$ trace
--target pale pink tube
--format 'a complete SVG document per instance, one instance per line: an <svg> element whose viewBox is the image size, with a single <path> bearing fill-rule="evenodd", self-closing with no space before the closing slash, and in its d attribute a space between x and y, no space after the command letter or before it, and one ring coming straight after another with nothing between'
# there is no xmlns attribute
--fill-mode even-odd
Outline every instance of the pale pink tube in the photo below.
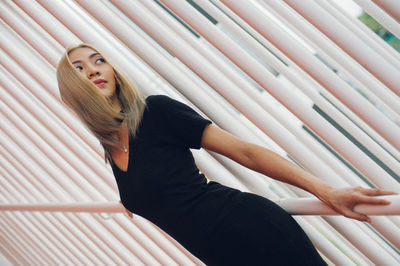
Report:
<svg viewBox="0 0 400 266"><path fill-rule="evenodd" d="M398 0L371 0L374 2L383 9L389 14L396 20L400 23L400 6Z"/></svg>

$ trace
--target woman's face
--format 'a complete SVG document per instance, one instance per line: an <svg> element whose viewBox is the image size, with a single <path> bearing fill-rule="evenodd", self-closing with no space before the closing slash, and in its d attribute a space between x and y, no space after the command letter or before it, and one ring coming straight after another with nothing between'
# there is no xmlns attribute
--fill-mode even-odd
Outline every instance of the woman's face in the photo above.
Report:
<svg viewBox="0 0 400 266"><path fill-rule="evenodd" d="M116 87L114 73L113 68L105 61L101 55L92 49L87 47L82 47L74 50L69 54L69 58L75 68L85 77L95 84L99 88L101 93L106 97L111 99L115 97Z"/></svg>

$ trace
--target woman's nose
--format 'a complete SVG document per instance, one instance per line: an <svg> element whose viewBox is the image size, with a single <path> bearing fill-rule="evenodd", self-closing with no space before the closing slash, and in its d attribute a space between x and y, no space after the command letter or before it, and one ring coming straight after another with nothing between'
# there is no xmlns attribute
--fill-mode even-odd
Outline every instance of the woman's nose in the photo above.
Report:
<svg viewBox="0 0 400 266"><path fill-rule="evenodd" d="M97 68L93 67L87 67L87 74L88 78L92 78L94 76L99 74L99 72Z"/></svg>

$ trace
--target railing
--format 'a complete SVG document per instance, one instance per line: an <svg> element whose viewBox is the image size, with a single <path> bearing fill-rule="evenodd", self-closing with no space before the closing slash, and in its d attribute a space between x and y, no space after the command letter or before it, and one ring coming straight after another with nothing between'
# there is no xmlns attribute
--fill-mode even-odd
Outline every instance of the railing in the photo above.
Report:
<svg viewBox="0 0 400 266"><path fill-rule="evenodd" d="M125 208L120 203L108 202L89 202L85 203L53 203L31 204L0 204L0 211L29 211L52 212L78 212L101 213L115 213L124 212ZM338 215L338 213L329 208L329 207L317 199L313 198L293 198L289 199L278 199L272 200L292 215ZM394 196L379 196L379 198L385 199L391 202L389 205L378 205L360 204L355 206L354 211L369 215L400 215L400 195L396 195Z"/></svg>

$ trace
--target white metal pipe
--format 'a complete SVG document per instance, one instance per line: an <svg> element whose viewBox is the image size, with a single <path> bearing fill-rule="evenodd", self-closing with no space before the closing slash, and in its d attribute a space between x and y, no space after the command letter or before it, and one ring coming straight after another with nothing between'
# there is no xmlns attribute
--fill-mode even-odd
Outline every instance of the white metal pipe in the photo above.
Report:
<svg viewBox="0 0 400 266"><path fill-rule="evenodd" d="M27 1L15 0L17 1L12 1L28 14L35 14L36 17L46 18L46 23L42 20L35 20L40 25L48 32L61 31L59 32L63 34L56 34L58 35L51 34L54 39L63 46L65 47L74 43L78 43L81 41L74 35L59 21L53 16L48 13L40 4L35 1Z"/></svg>
<svg viewBox="0 0 400 266"><path fill-rule="evenodd" d="M22 21L21 17L17 17L17 15L12 11L10 7L6 6L12 4L12 2L0 2L0 17L21 36L42 56L55 67L59 63L55 60L58 56L58 53L52 49L47 40L44 40L36 37L35 31L32 31L31 26L26 24Z"/></svg>
<svg viewBox="0 0 400 266"><path fill-rule="evenodd" d="M367 39L373 40L380 46L393 56L394 59L400 60L400 56L398 52L390 45L387 43L367 26L362 22L356 18L352 17L349 13L344 10L334 0L329 0L329 4L342 13L358 27L368 38Z"/></svg>
<svg viewBox="0 0 400 266"><path fill-rule="evenodd" d="M27 254L27 252L32 248L26 244L30 242L30 240L26 240L25 236L21 237L15 234L13 227L14 221L10 222L11 226L7 225L1 225L2 221L7 221L7 220L4 214L0 214L0 224L1 244L3 245L7 244L7 249L12 252L12 254L17 261L21 264L28 265L35 261L39 264L55 264L56 262L55 260L51 260L48 256L38 256L42 252L36 247L31 249L36 249ZM7 240L2 240L3 237L7 238Z"/></svg>
<svg viewBox="0 0 400 266"><path fill-rule="evenodd" d="M328 239L324 238L320 239L319 236L318 232L309 224L303 220L297 219L296 220L299 224L305 231L310 239L313 243L324 255L328 257L328 259L334 263L334 265L353 265L353 262L344 254L333 245L332 244Z"/></svg>
<svg viewBox="0 0 400 266"><path fill-rule="evenodd" d="M6 241L2 236L1 238L1 233L0 236L0 251L3 255L8 261L10 263L13 265L17 265L18 263L17 255L18 253L16 249L8 243L6 243ZM4 235L2 230L0 228L0 232ZM11 252L15 251L14 252L14 253ZM23 258L22 261L24 261ZM23 256L18 256L21 257Z"/></svg>
<svg viewBox="0 0 400 266"><path fill-rule="evenodd" d="M110 202L87 202L85 203L67 202L61 203L24 204L0 204L0 211L18 211L61 212L98 212L96 213L107 212L111 213L118 212L125 212L124 208L120 203ZM293 215L338 215L338 213L331 209L326 204L315 198L296 198L294 199L274 199L272 200ZM377 198L388 200L392 203L388 205L381 205L359 204L354 207L354 211L370 215L400 215L400 195L388 195L386 196L378 196Z"/></svg>
<svg viewBox="0 0 400 266"><path fill-rule="evenodd" d="M294 145L292 141L297 141L288 134L283 132L287 131L273 120L267 122L266 119L270 116L264 110L260 109L244 94L231 82L227 80L221 75L216 76L219 71L211 65L207 65L207 67L202 66L196 67L195 72L200 73L212 81L211 83L218 87L218 89L223 91L226 90L226 93L221 93L230 101L234 101L237 108L245 113L249 112L252 114L257 114L257 116L251 116L251 118L259 127L263 129L266 134L274 134L274 137L280 139L280 143L283 143L287 150L293 151L293 155L297 153L293 150L301 150L301 156L297 157L298 160L307 165L308 168L315 169L317 165L321 165L322 164L309 163L305 162L304 158L319 160L306 151L305 151L300 143ZM143 12L138 12L137 8L132 8L132 3L131 5L122 7L134 20L143 19L140 23L150 20L146 17L138 18L145 15ZM185 55L185 60L196 62L203 61L203 59L192 51L189 55ZM177 41L174 41L172 36L168 35L169 37L162 40L163 43L174 42L171 45L177 44ZM160 25L153 24L151 25L140 24L144 27L154 26L154 31L160 29ZM179 46L175 51L184 52L188 49ZM170 71L160 70L168 77L170 76ZM325 172L319 176L325 177L332 173ZM165 30L164 30L156 37L165 36ZM134 45L140 45L136 40ZM124 3L118 2L117 5L121 5ZM337 180L337 178L333 178L330 180ZM284 138L282 134L287 134ZM310 155L305 156L305 152ZM209 69L213 69L213 71L209 71ZM131 12L136 12L138 13L129 13Z"/></svg>
<svg viewBox="0 0 400 266"><path fill-rule="evenodd" d="M41 261L43 259L47 261L47 263L54 263L58 259L55 257L59 256L59 253L53 254L45 254L50 249L46 245L46 243L37 242L37 237L34 232L27 234L20 230L16 230L13 234L18 234L18 236L12 238L22 241L22 243L18 245L19 247L23 246L22 250L33 253L32 257L37 255L37 260ZM13 198L18 194L14 194L11 198L8 194L10 190L6 188L8 184L4 184L3 181L0 190L0 194L4 197L4 201L13 202L18 202ZM8 173L3 167L3 162L0 162L0 168L2 171L6 177ZM12 214L8 214L10 219L15 220L19 219ZM10 227L3 227L8 231L15 230ZM35 245L30 246L26 246L26 243L32 243L35 242ZM4 159L0 160L4 162ZM11 224L15 224L12 221ZM27 256L28 259L31 256ZM5 215L5 213L2 214Z"/></svg>
<svg viewBox="0 0 400 266"><path fill-rule="evenodd" d="M8 126L3 123L2 122L1 126L9 137L11 135L15 143L14 147L16 146L23 147L23 150L29 154L42 168L44 170L50 174L50 176L60 176L60 173L57 173L58 170L50 163L46 162L46 160L40 160L39 157L40 153L37 148L26 141L16 137L18 134L15 130ZM129 237L125 234L117 234L115 230L120 230L120 227L116 227L115 223L104 223L103 221L102 225L106 227L108 230L119 241L116 243L122 243L119 252L123 250L123 245L127 248L126 251L129 249L137 255L146 262L150 262L155 263L154 258L149 255L134 239ZM75 187L74 189L68 180L63 180L61 183L60 178L54 180L64 188L68 193L74 197L79 200L85 200L89 196L84 194L84 190L80 191ZM131 259L133 259L133 254L129 254Z"/></svg>
<svg viewBox="0 0 400 266"><path fill-rule="evenodd" d="M216 181L222 184L238 189L242 191L248 191L248 188L242 184L242 182L227 169L221 163L216 160L208 153L203 149L197 150L192 151L197 165L200 170L209 180Z"/></svg>
<svg viewBox="0 0 400 266"><path fill-rule="evenodd" d="M361 7L371 16L389 31L398 38L400 39L400 25L398 21L397 22L395 18L393 18L378 6L370 0L353 0ZM395 8L394 7L394 11L399 9L397 8L399 7Z"/></svg>
<svg viewBox="0 0 400 266"><path fill-rule="evenodd" d="M43 177L43 173L34 169L28 160L24 156L24 166L27 167L26 170L21 167L21 164L17 163L21 158L16 157L12 157L1 148L0 152L3 156L8 158L9 162L20 172L24 171L25 176L32 176L35 180L40 180L41 177ZM51 190L47 191L40 189L37 184L29 186L28 190L33 195L42 196L35 201L46 201L53 202L61 200L52 196L52 193L61 194L57 189L53 186ZM78 216L71 215L67 213L65 216L71 220L76 226L80 227L80 230L90 237L94 233L85 229L85 226L81 226L85 223L87 228L92 228L95 223L91 221L87 221ZM127 263L131 260L128 259L123 262L124 256L120 254L116 256L114 252L111 252L107 249L103 249L103 253L113 260L118 264L122 264ZM19 181L21 187L31 184L26 180L18 180L19 175L13 174L13 178ZM53 216L58 220L52 223L63 225L68 228L69 226L66 225L64 219L61 219L57 216ZM91 240L99 245L100 248L104 244L99 238L95 238ZM63 200L67 197L63 197L59 197ZM112 249L114 249L116 245L112 245ZM36 187L39 190L36 194ZM45 199L42 199L43 195L45 195ZM49 219L53 218L50 215L48 218ZM109 240L107 243L111 242Z"/></svg>
<svg viewBox="0 0 400 266"><path fill-rule="evenodd" d="M168 259L166 258L163 259L165 260L163 261L168 262ZM142 243L142 244L146 246L146 243ZM186 262L185 261L184 259L182 263ZM35 110L35 108L31 109L33 110ZM110 179L108 178L108 180L112 180ZM153 248L153 250L155 249L157 248ZM187 260L186 263L187 265ZM34 112L36 111L32 111Z"/></svg>
<svg viewBox="0 0 400 266"><path fill-rule="evenodd" d="M390 242L395 246L399 248L400 248L400 234L397 234L398 228L390 221L388 217L383 217L373 216L375 217L371 217L372 225L374 228L376 230ZM305 193L301 190L297 190L299 191L296 191L298 196L305 197L309 197L309 194ZM375 237L376 239L376 234L375 232L371 232L371 230L363 230L371 237ZM389 252L394 252L385 244L383 244L383 248L384 248ZM348 224L352 221L348 221L346 226L349 227L350 225ZM352 235L350 237L351 239L358 235Z"/></svg>
<svg viewBox="0 0 400 266"><path fill-rule="evenodd" d="M108 241L107 243L112 243L113 245L113 249L117 249L115 251L118 253L122 252L122 254L119 254L119 257L123 258L125 264L126 263L134 261L135 261L140 264L140 261L134 257L130 256L126 256L129 254L126 254L127 250L122 248L122 246L117 241L116 244L106 230L100 237L105 237L104 233L107 233ZM86 226L88 228L92 228L97 224L92 222L94 221L86 221L86 219L80 219ZM81 227L80 230L87 233L87 232L88 231ZM87 234L88 236L93 234L93 233L97 234L95 230L89 234ZM61 198L57 200L60 201L60 199L65 200L65 197L59 197ZM72 229L71 225L66 225L66 227ZM106 222L107 226L105 227L109 227L109 226L110 222ZM63 223L62 219L61 221L60 219L59 223ZM24 158L25 163L26 162L26 158ZM76 224L76 220L74 217L73 221L74 219ZM49 195L49 192L45 193ZM104 245L104 242L100 244ZM102 218L99 222L101 222ZM107 229L110 230L109 228Z"/></svg>
<svg viewBox="0 0 400 266"><path fill-rule="evenodd" d="M186 261L183 257L183 262L181 263L186 264L187 264L187 259ZM169 250L171 250L172 247L170 245L166 248ZM162 240L161 242L163 242ZM153 229L153 231L154 231L154 230ZM154 237L154 234L153 235Z"/></svg>
<svg viewBox="0 0 400 266"><path fill-rule="evenodd" d="M80 226L78 230L76 227L76 223L73 224L63 217L56 216L45 214L42 216L36 216L37 218L46 220L45 228L55 227L56 236L60 233L67 238L59 241L60 242L66 242L71 241L75 247L76 247L94 262L97 264L121 263L122 261L117 259L113 261L109 259L115 256L110 256L106 250L100 249L93 245L91 241L88 241L88 238L94 242L90 235ZM15 194L25 198L18 200L16 201L37 202L49 201L45 198L42 200L43 196L39 198L35 195L43 195L32 185L28 186L29 182L23 177L8 163L4 166L8 169L7 177L13 177L5 179L9 182L14 182L13 187L19 188L20 192ZM92 258L93 254L98 258ZM64 246L68 247L67 242ZM19 184L15 184L16 181Z"/></svg>
<svg viewBox="0 0 400 266"><path fill-rule="evenodd" d="M143 242L141 243L145 246L148 245L148 242ZM167 262L168 260L168 258L166 257L164 257L164 261ZM154 247L152 250L156 250L158 249ZM139 234L135 234L135 237L139 236L137 235ZM163 256L161 255L160 255L161 257ZM14 120L16 119L11 119Z"/></svg>
<svg viewBox="0 0 400 266"><path fill-rule="evenodd" d="M64 264L77 263L83 263L82 261L75 258L71 259L72 257L69 251L67 250L63 253L57 249L57 241L52 242L51 237L48 237L41 229L35 228L22 217L18 212L12 219L9 214L2 214L3 217L0 220L7 221L8 227L10 230L15 232L14 239L20 239L26 243L31 243L36 246L38 250L36 254L42 258L46 258L45 260L54 263L61 260ZM23 245L18 245L18 249L22 249ZM25 257L30 258L29 253ZM24 235L24 237L20 237L19 234ZM45 255L40 254L44 251ZM34 254L35 250L32 251Z"/></svg>
<svg viewBox="0 0 400 266"><path fill-rule="evenodd" d="M325 220L320 217L312 216L300 216L318 231L323 232L324 237L325 237L337 247L340 247L340 251L344 253L348 257L357 265L373 265L372 261L371 261L346 239L329 224ZM294 216L297 222L299 220L299 216Z"/></svg>
<svg viewBox="0 0 400 266"><path fill-rule="evenodd" d="M356 35L364 42L379 53L383 57L395 67L400 69L400 56L398 52L391 46L376 34L356 17L352 16L345 10L332 0L326 1L319 1L316 3L324 8L337 19L338 22L341 23L350 30Z"/></svg>
<svg viewBox="0 0 400 266"><path fill-rule="evenodd" d="M400 22L400 7L397 0L372 0L372 1L383 9L395 19L399 24Z"/></svg>
<svg viewBox="0 0 400 266"><path fill-rule="evenodd" d="M89 207L94 205L92 203L90 206L85 206L87 207L92 208L94 207ZM65 211L63 210L68 211L68 209L63 209L63 208L60 210ZM56 207L55 211L56 209L56 211L61 209ZM100 211L102 210L97 210ZM82 211L84 211L83 209ZM105 209L104 211L106 211Z"/></svg>
<svg viewBox="0 0 400 266"><path fill-rule="evenodd" d="M340 24L336 23L332 15L321 8L312 0L306 1L283 0L327 36L370 72L378 78L389 88L398 95L400 96L400 75L399 71L389 64L386 64L384 60L377 53L351 33L347 28Z"/></svg>
<svg viewBox="0 0 400 266"><path fill-rule="evenodd" d="M69 239L70 233L65 234L66 230L64 228L64 234L59 233L62 232L61 227L57 224L50 224L47 219L43 219L43 214L33 213L32 215L28 215L24 216L19 213L14 214L24 223L24 227L29 228L35 227L41 232L37 234L43 234L45 239L46 238L51 241L50 246L63 251L56 253L59 258L68 257L71 262L76 263L88 263L88 256L93 261L97 263L101 263L98 259L90 256L90 254L86 252L86 247L85 247L77 242L73 246L68 239ZM22 198L20 191L16 191L17 186L10 186L8 183L9 178L0 181L3 186L7 185L9 193L15 196L17 202L28 201ZM59 243L64 243L62 249ZM81 253L86 253L86 257ZM77 248L81 245L81 249ZM76 238L77 240L80 238Z"/></svg>
<svg viewBox="0 0 400 266"><path fill-rule="evenodd" d="M399 261L398 256L394 254L393 250L388 250L383 248L384 244L387 248L387 244L381 239L375 233L371 232L372 233L367 239L367 235L362 224L359 224L359 226L354 226L356 222L348 220L343 217L329 216L325 216L324 219L328 221L337 231L345 237L376 265L397 265ZM371 240L371 236L375 236L375 240Z"/></svg>
<svg viewBox="0 0 400 266"><path fill-rule="evenodd" d="M372 127L379 132L395 147L400 148L400 140L396 134L393 133L397 131L396 125L377 110L370 108L365 108L371 104L365 99L359 97L358 93L353 90L348 84L341 80L317 59L312 56L307 50L297 44L295 40L286 35L280 30L270 27L265 27L265 25L271 25L272 22L255 8L244 1L231 1L223 0L224 3L245 20L265 37L273 43L281 48L292 60L298 64L309 74L345 103L351 109L366 121Z"/></svg>
<svg viewBox="0 0 400 266"><path fill-rule="evenodd" d="M352 134L357 136L358 140L379 157L383 161L388 164L399 176L400 174L400 167L397 161L385 151L368 136L363 133L352 121L350 121L340 112L318 94L308 89L309 85L305 84L301 78L299 78L290 71L282 63L273 56L269 56L267 61L281 73L287 77L312 99L314 100L316 104L326 112L342 126ZM208 1L198 0L195 2L198 4L209 13L215 17L218 21L226 26L231 30L239 37L254 49L259 51L258 53L261 58L266 54L264 48L259 45L259 43L245 35L241 29L230 21L214 8L212 6ZM235 81L241 88L245 88L245 84L239 83L241 81L235 80ZM332 145L335 149L338 146L328 140L328 143ZM355 155L356 160L358 160L359 156ZM299 137L299 132L295 134ZM221 65L217 68L222 69ZM344 157L348 158L345 153ZM258 97L253 97L257 100ZM278 3L275 1L274 5ZM334 139L338 139L335 136ZM337 169L335 165L334 169Z"/></svg>
<svg viewBox="0 0 400 266"><path fill-rule="evenodd" d="M134 238L129 237L125 234L118 233L118 231L121 231L120 227L116 227L114 223L109 223L102 222L100 219L99 223L100 221L104 227L105 226L111 234L115 236L119 241L136 254L138 254L138 257L147 263L152 263L158 264L155 259L148 254L143 248L143 246L138 245ZM12 131L9 127L6 132L10 132ZM63 188L67 188L66 183L65 183ZM76 188L75 190L71 190L73 191L77 191ZM122 248L122 245L119 247ZM33 148L31 145L31 149Z"/></svg>
<svg viewBox="0 0 400 266"><path fill-rule="evenodd" d="M163 59L161 55L152 49L151 51L139 51L141 56L145 52L148 54L154 54L158 61L154 60L151 58L144 58L159 70L162 68L167 69L171 72L172 76L177 76L183 84L177 88L181 93L197 106L209 117L218 124L226 128L233 129L236 135L243 136L247 135L246 139L249 139L254 142L259 143L261 142L244 131L246 130L242 130L243 126L240 126L235 119L226 116L222 117L215 114L226 114L226 108L224 104L220 99L216 104L210 99L210 95L203 91L204 87L193 88L195 81L191 81L176 69L176 67L169 62ZM118 23L113 24L114 20L118 22L117 18L107 20L108 16L104 16L104 11L98 8L100 5L85 1L78 0L87 10L89 12L103 22L113 32L121 39L125 37L127 29L125 29L118 31ZM150 46L151 45L139 39L139 36L131 36L134 38L123 40L126 41L135 41L140 44L134 48ZM181 87L193 87L185 91L179 90ZM189 91L195 91L196 95L191 95ZM129 36L134 35L134 32L130 32ZM158 65L154 65L157 61ZM229 124L233 124L230 128Z"/></svg>
<svg viewBox="0 0 400 266"><path fill-rule="evenodd" d="M348 169L344 167L340 162L334 161L331 155L327 150L323 148L318 144L309 140L310 136L296 125L297 126L292 126L290 122L285 119L281 119L281 123L299 138L304 144L321 157L326 163L332 167L331 171L337 171L339 176L346 177L350 174ZM180 24L174 27L174 32L176 32L192 45L213 63L220 70L225 74L236 84L243 89L248 87L248 92L255 89L245 80L234 71L227 68L225 62L221 62L222 60L217 57L211 55L211 52L205 49L201 46L197 44L197 40L192 42L192 36L186 31L180 30ZM152 9L156 17L163 19L163 21L172 27L175 26L174 22L178 23L162 12L157 12L157 9L151 7L156 6L153 2L141 1L143 4ZM196 1L200 6L213 16L220 22L226 22L226 19L223 15L219 16L210 8L210 4L206 1ZM273 114L275 118L279 117L280 110L274 110L275 107L264 101L260 101L260 104L269 112ZM282 62L275 60L279 62L276 68L285 72L286 66L280 67ZM259 54L262 58L265 53L265 49L263 47ZM267 61L270 62L276 58L271 55ZM295 83L302 82L298 78ZM252 98L259 99L258 95ZM231 26L227 22L227 26ZM275 68L277 64L273 64ZM252 191L257 192L257 189ZM253 41L257 44L259 42ZM170 18L173 21L169 21ZM239 34L237 31L233 31ZM256 48L260 48L257 45ZM359 183L354 185L360 185Z"/></svg>
<svg viewBox="0 0 400 266"><path fill-rule="evenodd" d="M29 128L27 128L25 124L20 123L21 131L26 132L33 130L42 138L46 139L46 143L50 144L55 151L62 152L64 159L68 159L65 155L70 153L59 139L64 140L70 139L70 136L60 127L54 127L52 120L53 118L48 116L41 108L38 108L37 104L31 101L26 95L24 88L16 90L15 87L20 87L17 85L12 85L8 78L2 77L2 83L8 90L12 96L19 101L18 103L12 98L6 94L2 95L4 99L12 109L16 108L20 111L18 116L24 118L25 122ZM107 197L110 195L110 188L105 186L107 182L107 186L113 185L104 171L97 170L95 178L97 185L95 185L97 190ZM90 158L90 155L83 148L76 145L76 150L82 152L82 155ZM14 121L17 123L22 118L17 118L17 112L11 112L8 114L14 117L9 119ZM96 166L100 169L105 166L97 161L91 164ZM98 176L105 182L99 182ZM82 165L79 167L84 168L84 166L79 160L78 162ZM88 172L83 175L88 177ZM18 106L21 102L23 106ZM75 163L69 162L73 165ZM56 135L58 139L55 138Z"/></svg>
<svg viewBox="0 0 400 266"><path fill-rule="evenodd" d="M221 62L222 60L216 57L213 57L210 52L203 47L204 46L199 45L197 40L192 40L194 39L186 30L184 31L179 28L180 24L162 12L158 12L156 7L161 8L153 2L141 1L142 3L153 11L155 16L162 19L166 23L170 26L174 27L174 31L187 41L194 47L198 50L212 62L222 71L230 77L235 83L241 87L250 86L243 78L237 76L237 72L232 71L226 67L225 63ZM260 188L259 184L254 184L254 178L260 178L256 176L249 178L252 173L243 169L240 171L235 171L235 175L242 172L245 174L241 176L240 180L246 184L252 191L261 195L269 197L263 192L262 185ZM297 137L304 140L306 136L305 132L299 128L295 128L290 126L288 127L288 123L285 123L287 121L282 121L288 129L290 127L292 132L294 132ZM91 7L87 5L87 2L85 2L87 7L88 12L95 12L96 8L93 6ZM212 112L207 113L221 113L219 110L211 111L208 106L207 110ZM198 99L202 101L209 103L209 98L207 99ZM331 170L335 169L340 168L341 165L336 165ZM235 164L230 164L229 163L230 167L235 167ZM143 8L140 12L143 13L144 12ZM328 152L325 150L321 149L321 151ZM211 98L214 95L209 94ZM255 88L248 88L252 90ZM226 117L223 118L226 120ZM265 177L262 178L265 180ZM253 182L246 182L251 181Z"/></svg>
<svg viewBox="0 0 400 266"><path fill-rule="evenodd" d="M198 95L199 92L190 88L190 86L182 86L180 82L181 82L181 80L177 81L180 83L175 82L176 77L179 76L179 72L177 73L172 73L173 69L169 68L164 68L162 65L159 71L160 71L169 78L171 79L178 89L185 89L185 94L188 95L193 95L195 91ZM154 56L154 51L150 54L155 57L149 57L147 51L144 51L145 60L151 60L152 66L156 66L160 65L160 56ZM140 56L142 51L146 46L145 44L141 44L139 38L133 38L132 42L129 42L130 45L135 45L135 51L140 51ZM199 101L199 105L202 105L207 104L208 106L204 108L207 110L209 108L209 105L207 101L200 101L196 94L193 98L190 98L194 101ZM128 35L124 31L123 35L119 35L120 37L125 38L132 35ZM94 12L96 11L96 7L92 7L94 8L89 9L89 12ZM119 28L112 28L113 33L114 32L118 32ZM107 24L114 22L112 21L114 20L110 21L107 21ZM102 18L103 21L106 18ZM164 71L167 70L169 71Z"/></svg>
<svg viewBox="0 0 400 266"><path fill-rule="evenodd" d="M4 222L9 221L10 225L6 226L0 225L0 228L6 232L0 234L8 239L4 243L8 243L11 247L17 251L13 254L17 254L19 260L23 261L32 257L32 260L38 261L42 263L54 263L58 260L54 254L46 254L46 248L42 243L38 242L36 236L29 232L27 234L17 228L15 224L16 216L10 213L0 213L0 219ZM37 243L37 245L29 245L29 243ZM3 192L2 190L2 195L4 195Z"/></svg>
<svg viewBox="0 0 400 266"><path fill-rule="evenodd" d="M98 142L94 137L90 138L87 130L82 125L82 123L77 123L78 119L75 115L74 120L70 112L65 112L66 108L61 104L55 75L42 74L41 68L39 68L34 65L30 66L31 62L25 62L25 58L19 54L9 50L8 53L13 55L19 62L23 62L25 63L20 65L40 83L48 92L43 92L43 89L33 89L30 91L40 99L42 99L42 103L50 109L54 113L74 131L76 135L81 136L81 139L86 141L91 148L98 154L99 158L102 157L103 153ZM40 25L46 30L56 39L60 41L63 45L65 47L74 43L80 43L81 41L74 35L62 24L47 12L40 4L35 1L22 1L16 0L15 3L28 14ZM29 77L25 75L18 78L29 90L31 83ZM49 91L58 101L57 103L47 95ZM130 63L127 69L133 72L135 71ZM14 71L16 77L18 72L18 71L11 70L9 69L10 72ZM140 74L136 80L142 80Z"/></svg>
<svg viewBox="0 0 400 266"><path fill-rule="evenodd" d="M399 100L393 97L393 93L386 88L369 73L347 55L328 40L309 24L292 13L295 13L282 2L278 1L265 0L260 3L266 4L281 15L285 19L295 28L311 40L315 44L314 48L318 50L318 54L327 55L332 60L334 60L333 65L348 76L353 78L352 82L364 92L369 93L369 98L389 111L389 112L398 123L400 123L399 114L400 116L400 104ZM341 14L331 7L330 13L335 16L337 23L344 22L346 21L340 18ZM396 61L392 56L389 55L384 59L388 58L397 63L393 65L400 67L400 62ZM317 3L322 6L330 6L324 1ZM345 26L350 29L350 23L346 23ZM380 50L374 49L380 52L386 50L382 49ZM327 60L326 55L323 60ZM372 93L369 92L371 89Z"/></svg>
<svg viewBox="0 0 400 266"><path fill-rule="evenodd" d="M247 55L242 48L219 32L214 27L209 26L210 22L193 10L185 3L180 3L164 0L165 4L188 22L194 28L215 45L227 56L234 60L243 70L265 88L278 95L280 99L284 99L286 106L296 108L296 113L306 117L305 122L309 122L314 127L318 128L320 134L323 133L325 138L334 142L340 140L336 147L342 150L346 150L345 154L353 154L356 150L348 148L354 145L335 130L330 129L331 125L321 117L315 114L311 114L309 108L298 99L294 99L282 83L277 82L268 71L265 71L261 65L255 60ZM363 173L380 186L393 189L400 191L400 185L394 181L392 177L378 167L371 167L375 162L363 153L359 152L357 160L353 158L351 162L359 167ZM176 56L180 58L206 80L218 86L213 76L212 76L198 68L198 62L200 58L194 61L194 53L188 56L186 51L179 50L179 43L172 41L171 38L166 38L164 34L159 34L155 24L147 25L139 21L144 28L154 33L154 36L174 51ZM233 88L230 84L229 96L221 92L225 97L231 97L234 92ZM141 13L136 15L134 19L140 20L138 16L145 16ZM136 12L130 7L126 7L130 12ZM376 171L381 173L377 175L372 173ZM227 87L226 80L223 87ZM397 141L400 146L400 137ZM385 177L377 179L376 176ZM251 99L258 100L255 96ZM225 88L217 88L221 91ZM365 158L360 161L360 157ZM365 164L366 160L370 163ZM245 99L243 94L241 98Z"/></svg>
<svg viewBox="0 0 400 266"><path fill-rule="evenodd" d="M17 212L12 219L15 220L13 224L17 227L14 231L18 234L21 234L30 238L29 242L34 242L40 249L46 253L51 253L46 255L53 260L64 260L70 263L82 263L82 261L72 255L71 251L67 248L64 253L55 248L61 241L60 239L54 240L54 236L47 238L43 236L42 227L32 229L32 226L30 222L27 222L27 216L30 218L28 215L23 216L22 214ZM6 180L0 180L2 193L5 196L9 194L13 197L17 197L18 193L11 193L15 192L14 188L9 186L9 184L4 182ZM6 217L10 214L5 213ZM10 201L16 202L16 199ZM7 192L3 191L7 188ZM10 196L7 197L10 198Z"/></svg>
<svg viewBox="0 0 400 266"><path fill-rule="evenodd" d="M49 94L50 89L46 86L39 84L35 81L39 79L43 76L36 76L31 72L26 72L27 68L34 67L29 69L35 69L32 60L23 60L19 62L23 67L27 67L25 70L15 63L17 62L10 59L3 50L0 50L0 60L5 69L11 74L30 92L42 103L44 107L61 120L66 126L64 126L63 131L71 137L71 130L82 139L86 141L89 146L94 150L98 149L97 155L99 159L101 153L98 141L96 144L95 140L79 121L78 118L71 113L66 111L67 109L62 104ZM42 81L46 80L47 75L44 75ZM94 152L93 154L88 158L95 158ZM17 55L19 50L14 49ZM82 152L82 147L78 151ZM15 55L14 53L10 53L10 55ZM53 133L57 135L58 131ZM32 78L33 75L36 79L36 80ZM38 64L36 61L36 69Z"/></svg>
<svg viewBox="0 0 400 266"><path fill-rule="evenodd" d="M230 17L243 28L248 32L261 43L287 64L289 67L294 69L297 74L301 76L308 84L307 86L313 87L320 92L334 105L366 132L381 145L400 161L400 155L398 150L397 150L389 143L377 133L367 124L362 120L329 92L322 86L313 79L300 68L289 58L269 42L259 33L251 27L241 18L231 10L219 1L211 0L213 3L215 5ZM361 95L356 94L351 97L355 99ZM271 59L266 61L272 61ZM358 99L355 101L358 102Z"/></svg>
<svg viewBox="0 0 400 266"><path fill-rule="evenodd" d="M9 120L13 122L20 131L25 133L36 146L42 148L41 150L46 154L48 158L52 158L61 157L60 161L63 160L71 165L75 165L83 172L77 173L70 172L68 176L85 176L86 181L83 186L87 191L91 190L93 194L100 198L104 197L110 199L111 193L111 189L103 180L107 179L106 173L103 173L101 178L90 171L86 170L87 166L73 156L65 146L60 143L48 128L45 128L36 118L42 117L38 115L34 116L36 112L40 114L38 107L35 111L34 106L29 107L25 105L22 106L7 94L1 94L1 98L12 110L7 110L2 106L0 107L3 113ZM11 84L5 84L9 89L14 88L11 91L21 99L24 99L23 94L21 90L15 90L15 86L11 88ZM55 130L59 132L63 130L59 128ZM34 112L27 112L26 109L29 109ZM6 82L8 81L3 76L2 78ZM78 179L75 183L79 183ZM64 167L58 166L62 169ZM24 100L26 104L28 102ZM90 186L87 182L90 182Z"/></svg>

